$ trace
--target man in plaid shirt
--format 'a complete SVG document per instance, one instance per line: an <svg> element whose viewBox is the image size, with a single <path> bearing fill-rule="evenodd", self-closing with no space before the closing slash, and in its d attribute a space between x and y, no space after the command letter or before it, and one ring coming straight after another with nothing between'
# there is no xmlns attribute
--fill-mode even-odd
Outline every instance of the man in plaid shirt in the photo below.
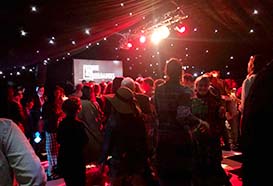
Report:
<svg viewBox="0 0 273 186"><path fill-rule="evenodd" d="M162 186L173 185L171 186L181 185L186 186L191 185L192 169L193 168L192 161L192 156L191 129L199 128L199 131L204 132L206 129L207 124L196 117L192 115L190 106L192 93L189 88L185 87L180 84L182 73L182 64L176 59L173 58L167 61L165 72L168 77L168 81L155 89L155 101L158 120L157 137L157 141L156 164L161 184Z"/></svg>

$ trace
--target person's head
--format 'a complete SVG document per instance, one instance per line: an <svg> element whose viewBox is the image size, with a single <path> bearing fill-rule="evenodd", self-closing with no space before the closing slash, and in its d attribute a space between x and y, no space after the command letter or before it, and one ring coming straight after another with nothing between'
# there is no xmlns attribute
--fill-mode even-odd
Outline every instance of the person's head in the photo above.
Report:
<svg viewBox="0 0 273 186"><path fill-rule="evenodd" d="M54 90L54 98L57 99L62 99L64 95L64 89L62 87L58 86L56 86Z"/></svg>
<svg viewBox="0 0 273 186"><path fill-rule="evenodd" d="M104 89L104 94L112 94L113 93L112 90L113 83L110 81L109 81Z"/></svg>
<svg viewBox="0 0 273 186"><path fill-rule="evenodd" d="M43 85L40 85L36 87L36 91L38 96L41 97L45 96L44 95L45 90Z"/></svg>
<svg viewBox="0 0 273 186"><path fill-rule="evenodd" d="M144 78L140 76L136 78L135 82L140 83L138 84L142 84Z"/></svg>
<svg viewBox="0 0 273 186"><path fill-rule="evenodd" d="M201 76L199 77L195 80L195 86L196 92L197 94L202 96L207 94L209 91L210 81L208 77Z"/></svg>
<svg viewBox="0 0 273 186"><path fill-rule="evenodd" d="M101 94L101 86L98 84L96 83L93 85L95 96L100 96Z"/></svg>
<svg viewBox="0 0 273 186"><path fill-rule="evenodd" d="M82 90L83 86L84 85L80 83L75 86L75 90L76 92L80 92Z"/></svg>
<svg viewBox="0 0 273 186"><path fill-rule="evenodd" d="M173 58L169 59L166 63L165 68L165 74L170 78L168 79L176 80L180 81L182 76L182 65L179 61L179 60L175 58Z"/></svg>
<svg viewBox="0 0 273 186"><path fill-rule="evenodd" d="M151 77L147 77L143 79L142 85L142 89L146 92L150 92L154 90L154 81Z"/></svg>
<svg viewBox="0 0 273 186"><path fill-rule="evenodd" d="M225 89L229 92L234 90L237 89L237 84L235 80L233 79L228 78L224 79L224 81Z"/></svg>
<svg viewBox="0 0 273 186"><path fill-rule="evenodd" d="M193 87L194 86L194 82L195 80L192 74L188 73L185 73L183 76L183 85L189 87Z"/></svg>
<svg viewBox="0 0 273 186"><path fill-rule="evenodd" d="M128 77L125 77L121 82L121 86L124 86L128 88L134 92L135 92L136 87L135 86L135 82L132 78Z"/></svg>
<svg viewBox="0 0 273 186"><path fill-rule="evenodd" d="M33 108L34 104L34 99L32 97L28 97L22 101L23 106L28 109L31 110Z"/></svg>
<svg viewBox="0 0 273 186"><path fill-rule="evenodd" d="M118 112L124 114L139 114L141 110L140 109L136 103L136 100L133 91L127 87L123 86L121 86L117 91L115 95L113 96L106 96L106 99L110 101L112 105L115 109Z"/></svg>
<svg viewBox="0 0 273 186"><path fill-rule="evenodd" d="M20 87L17 87L14 92L14 99L19 102L23 99L24 95L24 88Z"/></svg>
<svg viewBox="0 0 273 186"><path fill-rule="evenodd" d="M89 83L89 85L91 85L95 84L95 81L91 80L87 83Z"/></svg>
<svg viewBox="0 0 273 186"><path fill-rule="evenodd" d="M260 55L254 55L252 56L251 56L249 60L248 65L247 72L248 70L248 75L256 74L260 71L262 70L262 69L266 64L268 62L264 56Z"/></svg>
<svg viewBox="0 0 273 186"><path fill-rule="evenodd" d="M125 78L123 77L115 77L113 80L112 89L112 93L116 93L116 91L120 88L122 80Z"/></svg>
<svg viewBox="0 0 273 186"><path fill-rule="evenodd" d="M81 99L84 100L88 100L94 102L96 101L95 94L94 95L94 90L93 86L90 86L84 85L82 89L82 95Z"/></svg>
<svg viewBox="0 0 273 186"><path fill-rule="evenodd" d="M220 74L221 76L220 71L216 70L214 70L210 72L210 76L214 78L220 78Z"/></svg>
<svg viewBox="0 0 273 186"><path fill-rule="evenodd" d="M81 111L82 107L81 103L79 98L77 97L71 96L73 97L71 97L64 101L64 103L62 105L62 109L64 113L65 113L67 117L76 117L79 112Z"/></svg>
<svg viewBox="0 0 273 186"><path fill-rule="evenodd" d="M84 100L90 100L91 96L91 87L84 85L82 89L82 95L81 99Z"/></svg>
<svg viewBox="0 0 273 186"><path fill-rule="evenodd" d="M99 83L101 89L101 93L104 94L105 90L106 86L107 88L107 83L103 81Z"/></svg>
<svg viewBox="0 0 273 186"><path fill-rule="evenodd" d="M86 80L82 80L82 84L84 85L88 82Z"/></svg>
<svg viewBox="0 0 273 186"><path fill-rule="evenodd" d="M136 80L135 83L135 92L138 93L144 93L144 91L141 86L140 83L139 84Z"/></svg>

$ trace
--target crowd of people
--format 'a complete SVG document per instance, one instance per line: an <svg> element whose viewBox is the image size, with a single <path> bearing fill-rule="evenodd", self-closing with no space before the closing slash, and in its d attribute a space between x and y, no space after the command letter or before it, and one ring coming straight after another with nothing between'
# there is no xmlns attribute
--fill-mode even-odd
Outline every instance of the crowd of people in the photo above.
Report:
<svg viewBox="0 0 273 186"><path fill-rule="evenodd" d="M33 185L45 185L45 175L37 157L42 152L46 152L48 164L47 173L47 180L57 179L63 177L67 186L84 186L86 182L86 164L95 164L103 170L108 169L107 173L112 186L151 186L155 185L166 186L231 186L229 176L221 166L222 156L222 150L238 150L246 153L243 174L243 179L248 180L250 176L254 182L245 181L247 186L257 182L251 171L257 165L252 163L255 159L251 153L253 144L247 132L255 130L249 127L251 108L256 106L250 103L248 93L253 97L255 93L251 93L252 84L259 86L254 80L265 66L266 59L261 56L257 55L250 58L248 66L248 75L242 85L238 85L234 79L221 79L219 71L212 71L195 78L191 73L183 73L181 62L173 58L167 61L165 71L167 79L154 79L150 77L139 77L135 79L128 77L116 77L113 81L100 83L84 80L76 85L72 92L67 92L64 87L58 85L53 89L46 89L44 85L37 86L33 94L26 96L24 88L5 85L1 93L2 104L1 109L1 117L10 119L1 119L0 129L0 141L2 145L2 135L7 144L0 148L0 155L10 163L9 167L14 168L16 180L20 182L28 181L20 172L24 168L16 168L18 163L11 161L12 156L9 148L21 154L21 150L29 155L23 155L35 171L30 171L33 176L26 175ZM9 122L11 127L16 132L11 136L2 132L10 129L4 129ZM14 140L24 145L15 144L9 140ZM12 143L15 147L11 147L8 143ZM0 175L5 175L0 169ZM12 177L5 182L11 182ZM268 100L272 100L272 93ZM35 159L29 161L30 156ZM5 135L10 137L7 141Z"/></svg>

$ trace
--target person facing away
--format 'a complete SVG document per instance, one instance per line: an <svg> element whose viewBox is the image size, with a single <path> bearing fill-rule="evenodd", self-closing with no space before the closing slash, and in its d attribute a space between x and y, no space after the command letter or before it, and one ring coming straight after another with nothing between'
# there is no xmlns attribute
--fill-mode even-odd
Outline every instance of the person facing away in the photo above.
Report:
<svg viewBox="0 0 273 186"><path fill-rule="evenodd" d="M0 179L0 186L10 186L14 185L13 183L17 182L17 184L24 186L46 186L46 176L44 168L41 165L40 159L36 155L27 139L17 125L11 120L4 118L0 118Z"/></svg>
<svg viewBox="0 0 273 186"><path fill-rule="evenodd" d="M137 186L146 186L146 183L144 177L145 166L147 166L147 151L146 136L145 125L140 116L141 112L140 108L138 108L133 92L129 88L125 87L120 87L117 91L115 95L110 95L106 97L110 102L112 106L112 111L108 119L106 126L103 147L103 151L100 162L102 164L108 164L110 169L109 174L112 186L122 186L126 185Z"/></svg>
<svg viewBox="0 0 273 186"><path fill-rule="evenodd" d="M187 87L191 89L189 90L192 90L192 95L194 95L194 82L195 80L193 75L189 73L185 73L183 76L182 84Z"/></svg>
<svg viewBox="0 0 273 186"><path fill-rule="evenodd" d="M192 161L192 144L189 129L194 128L199 125L201 127L205 123L193 115L191 112L190 102L191 92L189 88L185 87L180 84L182 73L182 66L177 59L171 58L173 59L168 60L165 67L165 72L168 77L168 81L155 89L155 103L158 120L157 139L156 160L156 164L161 185L166 186L170 185L174 186L179 185L187 186L191 185L192 179L192 170L193 166Z"/></svg>
<svg viewBox="0 0 273 186"><path fill-rule="evenodd" d="M133 79L129 77L126 77L122 80L121 85L121 86L129 88L130 90L134 92L134 95L136 99L138 105L141 110L143 119L144 120L146 129L148 146L149 152L149 156L151 156L152 157L154 153L154 147L155 139L154 132L156 120L155 113L155 109L153 104L148 95L141 93L137 93L136 90L136 83Z"/></svg>
<svg viewBox="0 0 273 186"><path fill-rule="evenodd" d="M62 109L66 116L60 123L57 132L57 141L60 145L58 156L58 162L57 166L59 172L63 177L67 186L85 186L85 164L83 150L85 144L87 143L88 139L84 129L84 123L78 120L77 116L81 109L81 103L79 98L74 96L66 100L62 105Z"/></svg>
<svg viewBox="0 0 273 186"><path fill-rule="evenodd" d="M79 119L84 123L86 133L88 137L88 142L85 146L84 151L86 164L87 164L98 161L101 151L103 137L102 133L100 129L101 122L100 117L101 117L100 112L98 105L95 104L95 98L94 94L93 87L85 85L82 90L82 96L80 100L81 102L82 108L78 115Z"/></svg>

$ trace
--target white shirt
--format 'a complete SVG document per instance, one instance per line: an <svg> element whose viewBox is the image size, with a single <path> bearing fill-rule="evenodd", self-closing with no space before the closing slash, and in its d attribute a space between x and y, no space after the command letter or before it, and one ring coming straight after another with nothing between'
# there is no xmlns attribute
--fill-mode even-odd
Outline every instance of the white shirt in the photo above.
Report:
<svg viewBox="0 0 273 186"><path fill-rule="evenodd" d="M46 186L46 176L44 168L41 165L40 159L36 155L33 149L23 133L13 121L4 118L0 118L0 186L13 186L13 174L20 186Z"/></svg>

